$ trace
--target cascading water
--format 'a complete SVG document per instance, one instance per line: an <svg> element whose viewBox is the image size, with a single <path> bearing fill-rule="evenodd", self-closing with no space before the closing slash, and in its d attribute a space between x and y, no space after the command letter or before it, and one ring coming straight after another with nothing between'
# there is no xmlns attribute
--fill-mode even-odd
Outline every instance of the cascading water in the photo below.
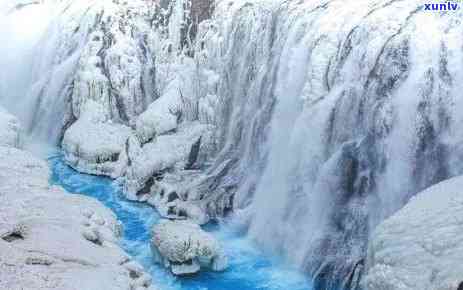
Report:
<svg viewBox="0 0 463 290"><path fill-rule="evenodd" d="M30 113L35 111L34 104L28 100L27 96L31 87L33 76L33 69L34 58L37 54L36 46L47 27L50 20L50 7L43 5L37 5L33 4L22 6L11 5L14 2L2 1L2 5L0 8L0 30L2 45L0 49L0 65L2 69L0 72L0 103L21 118L24 124L29 124Z"/></svg>

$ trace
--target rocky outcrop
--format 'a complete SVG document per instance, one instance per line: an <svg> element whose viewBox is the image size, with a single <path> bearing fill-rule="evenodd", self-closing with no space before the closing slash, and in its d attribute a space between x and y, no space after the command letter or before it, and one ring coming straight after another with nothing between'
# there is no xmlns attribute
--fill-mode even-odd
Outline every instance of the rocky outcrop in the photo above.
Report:
<svg viewBox="0 0 463 290"><path fill-rule="evenodd" d="M167 171L183 171L191 160L189 160L195 145L200 139L201 145L201 150L206 149L210 139L211 129L209 126L198 123L191 123L187 125L180 126L174 134L167 134L159 136L152 142L143 145L140 149L137 155L130 157L131 163L127 168L124 179L125 190L128 194L137 195L149 194L151 192L149 184L151 179L158 175L160 177ZM197 160L200 153L197 152L195 160Z"/></svg>
<svg viewBox="0 0 463 290"><path fill-rule="evenodd" d="M77 170L90 174L96 174L116 177L120 176L119 157L124 149L126 141L131 133L131 129L123 125L115 123L105 118L100 105L92 101L87 101L85 108L85 113L66 131L63 139L62 146L66 162Z"/></svg>
<svg viewBox="0 0 463 290"><path fill-rule="evenodd" d="M423 289L444 290L456 290L461 288L463 281L463 270L461 262L463 258L463 177L456 177L433 186L420 193L415 197L401 210L380 224L373 234L368 251L368 270L363 282L365 289L370 290L419 290Z"/></svg>
<svg viewBox="0 0 463 290"><path fill-rule="evenodd" d="M185 275L197 273L203 268L214 271L221 271L226 269L227 265L227 258L216 240L209 234L203 231L198 225L185 221L170 221L164 220L153 228L152 247L153 254L156 262L160 263L171 270L174 275Z"/></svg>

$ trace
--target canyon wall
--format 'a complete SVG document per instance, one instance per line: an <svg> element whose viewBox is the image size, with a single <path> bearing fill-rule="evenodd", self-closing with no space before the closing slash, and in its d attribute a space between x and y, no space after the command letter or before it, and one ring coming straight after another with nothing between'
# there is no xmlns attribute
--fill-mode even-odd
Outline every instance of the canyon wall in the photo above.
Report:
<svg viewBox="0 0 463 290"><path fill-rule="evenodd" d="M463 143L460 89L462 60L461 11L442 13L425 11L421 1L382 0L246 1L107 1L62 1L57 4L59 12L40 44L41 57L36 58L37 77L28 99L37 104L29 129L58 143L65 136L68 160L75 168L86 171L80 160L94 168L106 168L97 172L119 179L130 198L147 201L157 206L165 216L194 219L201 223L233 211L250 237L269 251L283 256L314 278L318 289L356 288L364 271L367 246L373 230L379 223L402 207L417 192L442 180L462 173ZM79 125L84 108L100 112L93 127L98 132L103 128L122 125L130 129L125 141L108 154L86 140L85 134L68 128Z"/></svg>

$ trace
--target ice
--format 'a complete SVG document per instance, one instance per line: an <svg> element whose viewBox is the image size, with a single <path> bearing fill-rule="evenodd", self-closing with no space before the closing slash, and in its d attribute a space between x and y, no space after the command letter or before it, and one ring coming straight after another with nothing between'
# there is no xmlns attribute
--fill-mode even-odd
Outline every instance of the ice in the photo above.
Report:
<svg viewBox="0 0 463 290"><path fill-rule="evenodd" d="M63 139L62 146L66 160L70 165L79 170L91 174L95 174L106 175L116 177L120 175L118 164L119 157L121 153L125 148L126 141L131 133L130 128L120 124L113 123L109 120L105 120L101 105L93 101L88 101L82 111L82 115L66 132Z"/></svg>
<svg viewBox="0 0 463 290"><path fill-rule="evenodd" d="M205 232L196 224L186 221L173 221L163 220L153 228L152 247L158 262L169 268L176 275L184 275L197 273L203 268L221 272L227 268L227 259L220 246L213 236Z"/></svg>
<svg viewBox="0 0 463 290"><path fill-rule="evenodd" d="M429 188L418 194L403 208L382 223L376 228L369 246L368 255L368 271L363 281L366 289L402 290L435 289L458 289L462 284L463 280L461 276L462 270L461 262L463 250L462 246L463 196L462 192L463 184L463 177L457 177L442 182Z"/></svg>

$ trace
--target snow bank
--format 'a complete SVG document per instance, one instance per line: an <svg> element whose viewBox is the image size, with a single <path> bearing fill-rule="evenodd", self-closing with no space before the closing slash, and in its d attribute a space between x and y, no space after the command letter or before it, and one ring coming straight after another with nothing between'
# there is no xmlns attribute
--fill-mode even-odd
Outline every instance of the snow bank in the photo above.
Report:
<svg viewBox="0 0 463 290"><path fill-rule="evenodd" d="M62 188L49 186L49 170L46 162L35 158L29 153L17 149L0 146L0 261L0 289L19 290L55 289L78 290L99 290L103 289L120 290L149 288L150 278L139 268L134 267L134 263L117 244L122 229L112 212L93 199L84 196L67 194Z"/></svg>
<svg viewBox="0 0 463 290"><path fill-rule="evenodd" d="M165 267L170 268L174 275L180 275L193 274L200 271L201 267L204 267L214 271L223 271L227 266L227 259L216 240L209 234L203 231L198 225L185 221L172 221L164 220L153 228L152 249L156 261L163 264Z"/></svg>
<svg viewBox="0 0 463 290"><path fill-rule="evenodd" d="M456 177L433 186L419 194L414 198L402 209L377 227L369 246L368 266L369 270L363 282L367 290L452 290L461 289L463 282L463 268L462 264L463 256L463 177Z"/></svg>
<svg viewBox="0 0 463 290"><path fill-rule="evenodd" d="M126 142L132 130L126 126L106 121L103 114L100 105L92 101L88 101L85 110L80 119L75 122L66 132L63 139L62 147L65 155L65 159L67 163L76 169L85 173L105 175L116 177L119 175L118 164L119 155L124 148Z"/></svg>
<svg viewBox="0 0 463 290"><path fill-rule="evenodd" d="M10 114L4 109L0 106L0 146L15 147L21 147L21 140L20 135L22 130L18 120L16 117Z"/></svg>

